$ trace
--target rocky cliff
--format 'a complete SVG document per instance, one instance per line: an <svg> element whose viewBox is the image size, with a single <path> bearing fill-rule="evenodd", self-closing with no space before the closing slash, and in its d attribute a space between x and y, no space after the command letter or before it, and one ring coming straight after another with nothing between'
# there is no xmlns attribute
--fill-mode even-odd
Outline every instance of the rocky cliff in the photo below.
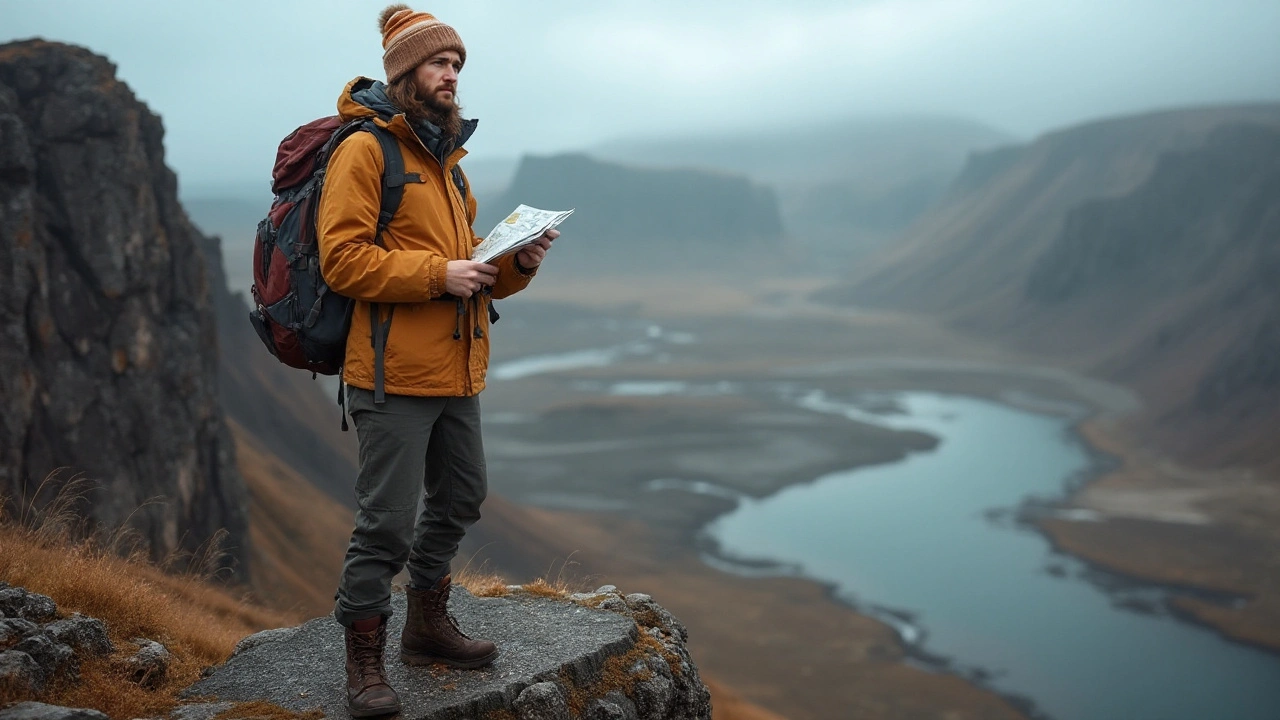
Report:
<svg viewBox="0 0 1280 720"><path fill-rule="evenodd" d="M155 557L195 550L225 528L227 560L244 573L247 550L244 486L235 466L234 449L218 403L215 320L199 237L177 201L175 176L164 164L162 123L117 78L110 62L83 49L35 40L0 45L0 306L0 490L11 506L46 502L73 471L93 482L86 509L91 520L111 526L128 523L149 543ZM48 474L67 468L35 498L33 492Z"/></svg>
<svg viewBox="0 0 1280 720"><path fill-rule="evenodd" d="M939 206L882 253L852 271L853 281L835 295L850 302L923 311L979 334L1123 383L1139 391L1148 407L1137 421L1144 436L1178 457L1206 465L1277 462L1272 436L1280 385L1273 355L1280 282L1280 163L1280 106L1274 104L1175 111L1103 121L1052 133L1027 145L975 156Z"/></svg>
<svg viewBox="0 0 1280 720"><path fill-rule="evenodd" d="M1046 330L1031 335L1037 347L1069 353L1072 344L1106 347L1097 370L1142 390L1154 415L1161 417L1158 432L1167 445L1188 450L1211 462L1263 462L1276 460L1271 440L1280 411L1280 357L1275 353L1280 339L1280 123L1224 125L1212 132L1198 148L1162 154L1148 179L1128 195L1086 202L1066 215L1063 230L1031 268L1020 313L1034 319Z"/></svg>
<svg viewBox="0 0 1280 720"><path fill-rule="evenodd" d="M1031 143L973 155L942 201L882 251L852 267L843 298L860 304L897 307L936 313L976 330L1005 332L1024 299L1024 285L1033 267L1063 232L1068 214L1084 202L1127 195L1149 179L1163 155L1200 148L1215 129L1232 124L1280 125L1280 105L1253 105L1164 112L1099 121L1046 134Z"/></svg>
<svg viewBox="0 0 1280 720"><path fill-rule="evenodd" d="M503 652L493 664L477 670L457 670L440 665L413 667L399 662L395 648L405 610L404 593L394 594L387 661L388 678L400 695L403 707L400 717L417 720L455 720L493 718L512 720L710 720L710 697L686 648L687 630L668 612L645 594L621 595L612 585L564 599L541 596L514 585L488 597L476 597L458 587L450 597L450 610L465 630L494 640ZM202 720L235 710L235 703L265 700L293 712L345 717L342 631L332 619L324 616L294 628L271 630L244 638L226 664L213 669L185 693L198 700L174 712L179 720Z"/></svg>

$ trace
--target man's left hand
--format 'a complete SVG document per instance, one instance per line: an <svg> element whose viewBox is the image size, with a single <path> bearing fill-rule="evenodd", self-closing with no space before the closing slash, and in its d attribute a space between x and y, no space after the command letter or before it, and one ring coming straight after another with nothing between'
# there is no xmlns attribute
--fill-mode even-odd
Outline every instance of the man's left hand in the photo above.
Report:
<svg viewBox="0 0 1280 720"><path fill-rule="evenodd" d="M540 265L551 245L553 240L560 236L560 232L555 229L549 229L531 244L524 247L517 254L516 258L521 268L531 271Z"/></svg>

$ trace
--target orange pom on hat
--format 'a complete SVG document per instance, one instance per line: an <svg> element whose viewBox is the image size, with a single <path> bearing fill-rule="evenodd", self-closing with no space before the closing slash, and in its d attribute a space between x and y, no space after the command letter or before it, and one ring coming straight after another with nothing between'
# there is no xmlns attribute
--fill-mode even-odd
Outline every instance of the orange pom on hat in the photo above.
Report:
<svg viewBox="0 0 1280 720"><path fill-rule="evenodd" d="M387 83L392 83L441 51L448 50L457 51L465 63L466 51L461 39L454 29L428 13L414 11L404 4L393 4L384 9L379 15L379 25L383 38L384 55L383 60Z"/></svg>

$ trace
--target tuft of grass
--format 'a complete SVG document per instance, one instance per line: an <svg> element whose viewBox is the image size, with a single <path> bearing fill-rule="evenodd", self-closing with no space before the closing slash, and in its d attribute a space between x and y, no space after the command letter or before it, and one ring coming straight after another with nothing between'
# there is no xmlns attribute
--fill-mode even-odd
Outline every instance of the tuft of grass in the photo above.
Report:
<svg viewBox="0 0 1280 720"><path fill-rule="evenodd" d="M292 624L293 618L252 605L244 596L237 597L232 589L209 584L209 558L217 552L216 543L209 543L194 560L168 558L161 564L151 562L147 548L128 530L89 532L80 510L87 484L73 478L37 510L34 500L21 506L15 522L0 516L0 579L54 599L62 617L77 612L103 620L117 651L108 658L81 658L81 682L54 685L33 699L12 688L0 688L0 704L31 699L62 705L97 709L112 717L152 717L166 714L179 704L177 694L198 679L203 668L225 661L240 638L258 630ZM125 662L137 649L129 640L140 636L165 644L172 657L167 678L154 689L145 689L129 681ZM162 567L187 567L184 574L169 574Z"/></svg>
<svg viewBox="0 0 1280 720"><path fill-rule="evenodd" d="M459 571L453 575L453 582L464 587L475 597L506 597L516 591L535 596L556 599L565 599L570 595L585 590L591 578L587 577L577 578L574 570L579 565L570 559L559 561L559 568L552 579L552 572L557 567L554 561L545 576L519 586L509 584L505 578L494 572L487 570L487 562L476 569L471 568L470 562Z"/></svg>
<svg viewBox="0 0 1280 720"><path fill-rule="evenodd" d="M487 570L485 564L477 569L471 569L469 562L468 565L458 572L453 574L452 582L463 587L476 597L507 597L511 592L510 587L505 578L498 574Z"/></svg>

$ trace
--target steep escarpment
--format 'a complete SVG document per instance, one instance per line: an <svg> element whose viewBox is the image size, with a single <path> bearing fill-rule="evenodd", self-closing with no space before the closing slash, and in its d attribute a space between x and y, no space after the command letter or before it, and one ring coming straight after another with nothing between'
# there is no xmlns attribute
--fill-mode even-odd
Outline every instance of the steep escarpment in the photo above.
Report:
<svg viewBox="0 0 1280 720"><path fill-rule="evenodd" d="M1120 458L1118 468L1075 492L1069 502L1092 513L1093 522L1055 518L1039 521L1058 547L1115 570L1172 585L1212 590L1242 598L1232 605L1180 596L1174 606L1231 637L1273 648L1280 647L1280 590L1274 564L1280 550L1280 451L1275 430L1280 413L1280 166L1280 104L1171 112L1102 122L1050 134L1026 147L1004 149L975 159L949 193L948 200L867 266L855 270L856 283L835 294L842 299L926 313L1034 362L1071 366L1136 389L1143 406L1118 422L1108 416L1083 426L1091 442Z"/></svg>
<svg viewBox="0 0 1280 720"><path fill-rule="evenodd" d="M197 549L225 529L229 564L246 571L247 547L244 486L235 464L234 449L218 403L215 319L198 236L177 201L175 176L164 164L162 123L115 76L110 62L83 49L35 40L0 46L0 325L0 491L11 505L46 503L71 473L80 473L93 484L84 510L92 521L135 528L157 557ZM36 496L36 489L48 474L65 469Z"/></svg>
<svg viewBox="0 0 1280 720"><path fill-rule="evenodd" d="M1275 353L1280 325L1280 123L1226 125L1212 132L1199 148L1162 154L1148 179L1128 195L1084 203L1067 214L1062 232L1032 267L1018 314L1039 327L1023 336L1037 348L1066 353L1074 347L1098 346L1099 371L1140 389L1159 422L1153 431L1170 445L1211 461L1264 463L1275 450L1261 433L1273 432L1280 402L1280 364Z"/></svg>
<svg viewBox="0 0 1280 720"><path fill-rule="evenodd" d="M853 303L926 311L982 332L1014 334L1023 328L1014 325L1031 269L1062 234L1068 214L1084 202L1129 194L1150 177L1163 155L1199 148L1216 128L1234 124L1280 124L1280 105L1258 105L1163 112L1101 121L1050 133L1025 146L1002 148L973 156L951 187L944 200L880 252L850 268L850 278L837 296Z"/></svg>
<svg viewBox="0 0 1280 720"><path fill-rule="evenodd" d="M1148 409L1138 421L1145 436L1183 458L1206 464L1255 463L1274 450L1261 435L1276 404L1276 381L1268 350L1273 345L1280 270L1276 261L1278 231L1277 140L1280 135L1280 105L1257 105L1168 112L1106 121L1052 133L1027 146L1002 149L973 158L942 204L885 251L853 271L853 281L835 294L845 301L926 312L979 335L1128 384L1140 391Z"/></svg>
<svg viewBox="0 0 1280 720"><path fill-rule="evenodd" d="M565 223L565 232L572 235L557 252L557 265L587 263L597 266L610 262L624 263L618 269L667 266L674 261L712 260L726 255L779 248L784 235L775 194L770 188L753 183L746 176L697 170L648 169L603 162L581 153L547 157L525 156L507 192L483 208L474 228L483 236L520 203L547 209L577 208L576 214Z"/></svg>
<svg viewBox="0 0 1280 720"><path fill-rule="evenodd" d="M386 662L388 681L400 691L403 718L438 720L469 718L511 718L515 720L570 720L574 718L632 718L638 720L710 720L710 697L685 646L689 634L681 623L646 594L621 595L613 585L565 598L552 598L514 586L493 588L492 597L477 597L460 588L451 595L448 606L460 625L494 639L503 652L491 666L476 670L454 670L441 665L415 667L398 662ZM230 659L186 691L202 701L184 707L183 718L213 718L234 708L233 703L265 700L297 713L320 713L329 718L347 714L343 683L343 639L341 628L329 618L318 618L300 626L266 631L243 639ZM392 595L393 610L388 636L398 638L405 611L404 594Z"/></svg>

